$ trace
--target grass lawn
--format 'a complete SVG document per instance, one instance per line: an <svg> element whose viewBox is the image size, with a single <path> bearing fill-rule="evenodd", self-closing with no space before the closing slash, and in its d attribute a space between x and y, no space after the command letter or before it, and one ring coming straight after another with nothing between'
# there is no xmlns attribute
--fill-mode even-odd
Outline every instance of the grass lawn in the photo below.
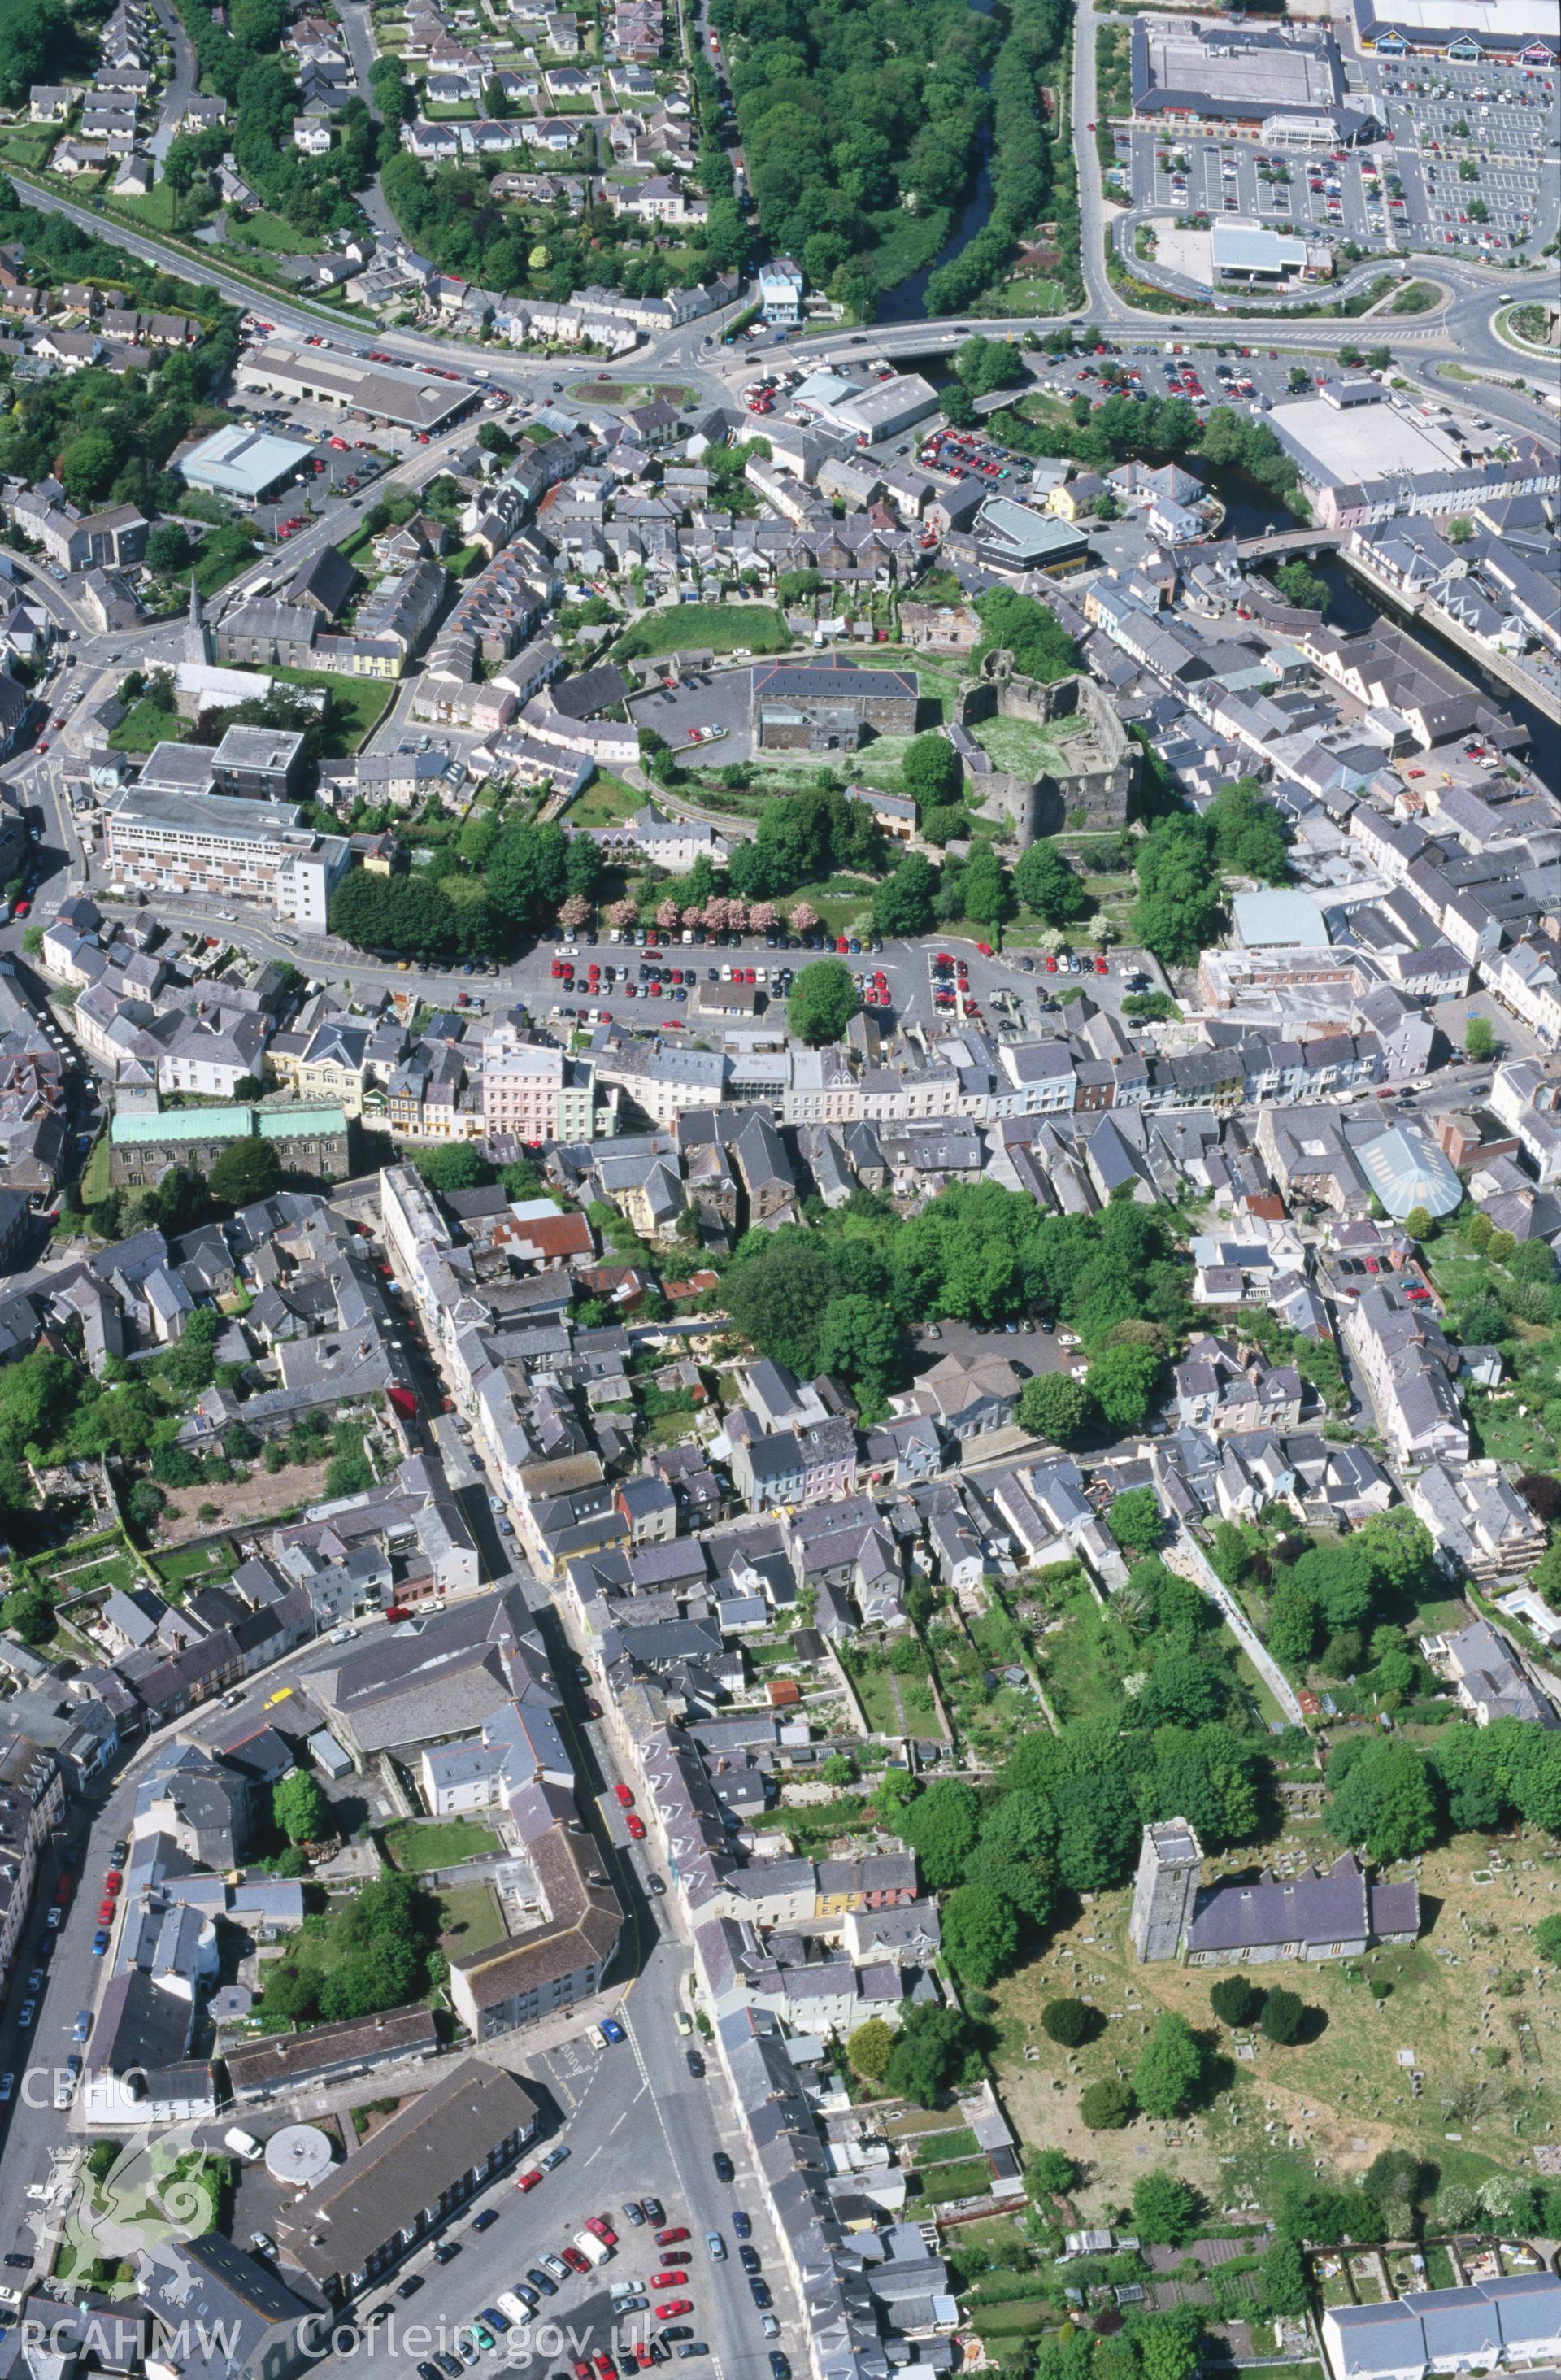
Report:
<svg viewBox="0 0 1561 2380"><path fill-rule="evenodd" d="M974 2135L968 2127L961 2126L929 2137L924 2143L917 2143L916 2165L925 2168L971 2157L978 2152L978 2144Z"/></svg>
<svg viewBox="0 0 1561 2380"><path fill-rule="evenodd" d="M230 241L236 246L260 249L283 256L300 256L312 254L318 243L306 237L284 219L262 208L252 217L242 220L230 212L228 218Z"/></svg>
<svg viewBox="0 0 1561 2380"><path fill-rule="evenodd" d="M339 752L356 751L395 697L395 682L354 677L340 674L274 667L271 674L286 683L323 687L332 695L337 724L332 742Z"/></svg>
<svg viewBox="0 0 1561 2380"><path fill-rule="evenodd" d="M499 1848L498 1839L490 1828L465 1817L439 1821L404 1821L385 1830L384 1848L396 1868L405 1874L422 1874L494 1853Z"/></svg>
<svg viewBox="0 0 1561 2380"><path fill-rule="evenodd" d="M21 126L7 128L0 139L0 158L35 171L42 169L57 140L62 137L63 128L56 126Z"/></svg>
<svg viewBox="0 0 1561 2380"><path fill-rule="evenodd" d="M144 196L128 193L115 193L112 200L113 210L151 229L171 233L179 228L175 223L176 204L175 194L167 185L160 183Z"/></svg>
<svg viewBox="0 0 1561 2380"><path fill-rule="evenodd" d="M99 1204L108 1196L110 1188L109 1171L110 1146L107 1132L103 1132L94 1143L82 1175L80 1186L83 1203L90 1208Z"/></svg>
<svg viewBox="0 0 1561 2380"><path fill-rule="evenodd" d="M236 1566L230 1546L225 1539L184 1548L154 1558L153 1566L166 1584L187 1587L213 1584L231 1575Z"/></svg>
<svg viewBox="0 0 1561 2380"><path fill-rule="evenodd" d="M625 821L645 805L646 796L610 772L599 772L590 784L570 808L570 825L582 828L604 828Z"/></svg>
<svg viewBox="0 0 1561 2380"><path fill-rule="evenodd" d="M236 555L224 554L221 551L209 551L203 546L195 562L195 577L199 590L203 597L212 597L253 564L259 550L251 545L248 550ZM188 578L180 608L181 612L188 603Z"/></svg>
<svg viewBox="0 0 1561 2380"><path fill-rule="evenodd" d="M506 1930L497 1896L490 1884L478 1883L449 1888L439 1895L441 1912L440 1946L449 1956L461 1956L488 1948L504 1938Z"/></svg>
<svg viewBox="0 0 1561 2380"><path fill-rule="evenodd" d="M635 621L613 649L612 657L620 661L652 657L695 648L708 648L725 654L747 647L756 653L775 653L789 648L793 640L780 612L772 606L692 603L666 606Z"/></svg>
<svg viewBox="0 0 1561 2380"><path fill-rule="evenodd" d="M111 1548L75 1556L69 1548L50 1559L48 1581L63 1597L69 1598L86 1592L127 1590L139 1583L140 1573L129 1554L121 1548Z"/></svg>
<svg viewBox="0 0 1561 2380"><path fill-rule="evenodd" d="M108 739L111 748L145 754L162 740L180 742L188 735L192 722L163 708L154 696L147 695L135 703L124 721L115 729Z"/></svg>
<svg viewBox="0 0 1561 2380"><path fill-rule="evenodd" d="M1002 313L1024 316L1055 314L1066 310L1069 294L1059 281L1047 278L1020 278L1007 283L995 295Z"/></svg>
<svg viewBox="0 0 1561 2380"><path fill-rule="evenodd" d="M1497 1395L1471 1392L1467 1407L1474 1441L1473 1451L1479 1456L1519 1463L1526 1469L1554 1470L1561 1458L1561 1451L1530 1400L1539 1392L1531 1388L1526 1396L1520 1391Z"/></svg>
<svg viewBox="0 0 1561 2380"><path fill-rule="evenodd" d="M971 731L998 769L1019 777L1037 778L1044 771L1057 771L1067 766L1062 748L1071 735L1077 735L1085 726L1084 721L1061 721L1047 725L1018 719L992 718Z"/></svg>
<svg viewBox="0 0 1561 2380"><path fill-rule="evenodd" d="M912 2199L911 2204L943 2204L980 2196L993 2189L992 2175L985 2158L976 2158L936 2166L921 2175L922 2188L919 2200Z"/></svg>

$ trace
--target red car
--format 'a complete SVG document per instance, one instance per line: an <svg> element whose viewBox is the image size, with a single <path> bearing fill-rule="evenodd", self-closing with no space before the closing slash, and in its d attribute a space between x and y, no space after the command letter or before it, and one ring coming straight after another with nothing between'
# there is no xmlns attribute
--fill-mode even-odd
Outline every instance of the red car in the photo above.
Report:
<svg viewBox="0 0 1561 2380"><path fill-rule="evenodd" d="M533 2168L518 2177L515 2187L524 2193L528 2192L540 2184L544 2178L541 2168Z"/></svg>
<svg viewBox="0 0 1561 2380"><path fill-rule="evenodd" d="M98 1923L102 1925L107 1925L113 1923L117 1906L112 1899L105 1899L100 1905L98 1912Z"/></svg>
<svg viewBox="0 0 1561 2380"><path fill-rule="evenodd" d="M1047 955L1045 962L1046 971L1050 974L1056 974L1059 970L1059 964L1055 955Z"/></svg>
<svg viewBox="0 0 1561 2380"><path fill-rule="evenodd" d="M1097 975L1106 975L1109 972L1107 963L1104 956L1097 955L1095 961L1095 970Z"/></svg>
<svg viewBox="0 0 1561 2380"><path fill-rule="evenodd" d="M580 2274L587 2273L591 2269L589 2261L581 2251L570 2244L561 2249L560 2253L563 2262L574 2271Z"/></svg>
<svg viewBox="0 0 1561 2380"><path fill-rule="evenodd" d="M682 2289L687 2286L687 2274L684 2271L669 2269L652 2275L648 2286L651 2289Z"/></svg>
<svg viewBox="0 0 1561 2380"><path fill-rule="evenodd" d="M692 2311L692 2301L685 2299L672 2299L654 2308L657 2319L663 2322L680 2317Z"/></svg>
<svg viewBox="0 0 1561 2380"><path fill-rule="evenodd" d="M27 917L30 913L31 905L30 899L22 898L18 900L14 905L14 916L18 918Z"/></svg>
<svg viewBox="0 0 1561 2380"><path fill-rule="evenodd" d="M116 1896L122 1888L123 1879L121 1872L112 1869L105 1874L103 1889L106 1895Z"/></svg>
<svg viewBox="0 0 1561 2380"><path fill-rule="evenodd" d="M582 2360L576 2360L573 2366L575 2380L592 2380L591 2367L588 2362Z"/></svg>
<svg viewBox="0 0 1561 2380"><path fill-rule="evenodd" d="M656 2232L656 2244L664 2249L691 2237L687 2227L670 2227Z"/></svg>
<svg viewBox="0 0 1561 2380"><path fill-rule="evenodd" d="M646 1840L647 1832L644 1821L635 1813L630 1813L626 1820L627 1830L632 1840L638 1841Z"/></svg>
<svg viewBox="0 0 1561 2380"><path fill-rule="evenodd" d="M598 2351L591 2359L593 2369L599 2380L616 2380L617 2367L611 2356L604 2351Z"/></svg>
<svg viewBox="0 0 1561 2380"><path fill-rule="evenodd" d="M603 2216L594 2216L587 2219L585 2228L610 2248L617 2244L617 2235Z"/></svg>
<svg viewBox="0 0 1561 2380"><path fill-rule="evenodd" d="M57 1883L54 1897L56 1903L63 1906L68 1901L73 1888L73 1879L69 1872L62 1872Z"/></svg>
<svg viewBox="0 0 1561 2380"><path fill-rule="evenodd" d="M626 1784L620 1782L614 1786L615 1796L622 1806L625 1809L634 1807L635 1798L633 1791Z"/></svg>

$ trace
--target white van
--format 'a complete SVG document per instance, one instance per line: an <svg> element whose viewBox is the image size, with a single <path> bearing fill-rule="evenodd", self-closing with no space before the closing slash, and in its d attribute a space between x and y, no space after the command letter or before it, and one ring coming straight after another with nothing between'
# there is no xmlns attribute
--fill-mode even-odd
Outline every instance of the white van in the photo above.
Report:
<svg viewBox="0 0 1561 2380"><path fill-rule="evenodd" d="M263 2145L251 2135L237 2127L224 2132L224 2143L226 2148L246 2161L252 2162L260 2160L264 2154Z"/></svg>

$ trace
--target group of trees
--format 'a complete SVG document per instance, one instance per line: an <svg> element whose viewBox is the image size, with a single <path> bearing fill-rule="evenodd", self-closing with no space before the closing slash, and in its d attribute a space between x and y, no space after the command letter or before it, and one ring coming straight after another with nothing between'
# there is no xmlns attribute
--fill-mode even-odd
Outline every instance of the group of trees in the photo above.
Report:
<svg viewBox="0 0 1561 2380"><path fill-rule="evenodd" d="M454 841L440 846L412 871L382 875L355 868L345 877L332 898L330 929L359 947L415 957L497 955L504 949L515 926L534 926L565 914L567 922L581 923L600 880L600 856L588 836L568 837L557 824L519 822L503 829L480 810L466 820ZM570 901L582 905L569 919Z"/></svg>
<svg viewBox="0 0 1561 2380"><path fill-rule="evenodd" d="M874 868L881 849L881 837L867 805L849 799L829 772L821 772L820 781L761 809L756 836L736 845L727 877L733 894L771 901L802 886L827 879L833 870L863 870Z"/></svg>
<svg viewBox="0 0 1561 2380"><path fill-rule="evenodd" d="M1097 401L1077 397L1065 419L1049 413L1042 421L1007 409L992 418L993 435L1032 455L1071 459L1093 468L1108 468L1129 459L1158 460L1196 455L1215 467L1231 466L1246 472L1277 495L1293 500L1299 468L1265 422L1225 407L1214 407L1202 423L1192 404L1183 397L1139 397L1118 389Z"/></svg>
<svg viewBox="0 0 1561 2380"><path fill-rule="evenodd" d="M368 2016L414 2001L442 1980L447 1965L438 1947L439 1904L408 1879L393 1874L365 1885L330 1915L309 1917L286 1959L268 1970L260 2008L266 2018L336 2021Z"/></svg>
<svg viewBox="0 0 1561 2380"><path fill-rule="evenodd" d="M1059 1732L1037 1731L1021 1741L993 1786L981 1789L950 1779L924 1789L897 1774L882 1780L874 1801L880 1820L914 1848L925 1883L947 1895L943 1908L944 1954L967 1985L985 1990L1035 1944L1066 1892L1094 1892L1122 1883L1131 1872L1144 1823L1174 1815L1191 1815L1204 1842L1224 1848L1259 1834L1267 1813L1267 1762L1260 1748L1206 1714L1211 1705L1195 1676L1211 1664L1168 1648L1164 1658L1164 1694L1152 1690L1161 1669L1109 1718L1064 1721Z"/></svg>
<svg viewBox="0 0 1561 2380"><path fill-rule="evenodd" d="M1167 965L1189 965L1223 934L1226 917L1224 875L1243 876L1276 884L1287 881L1289 873L1283 829L1277 811L1250 778L1226 784L1203 812L1178 810L1157 819L1137 847L1134 864L1138 886L1132 929L1138 940Z"/></svg>
<svg viewBox="0 0 1561 2380"><path fill-rule="evenodd" d="M110 12L105 0L89 0L89 6L67 8L62 0L0 0L0 104L8 109L25 105L33 83L61 83L68 74L90 75L96 55L91 30Z"/></svg>
<svg viewBox="0 0 1561 2380"><path fill-rule="evenodd" d="M1286 1540L1270 1569L1266 1589L1267 1613L1266 1640L1277 1661L1300 1671L1320 1657L1328 1676L1344 1677L1361 1669L1368 1646L1378 1662L1397 1648L1386 1641L1379 1648L1375 1633L1428 1590L1435 1575L1435 1549L1429 1530L1405 1507L1368 1518L1347 1537L1301 1547ZM1412 1674L1391 1670L1385 1684L1401 1691L1412 1682Z"/></svg>
<svg viewBox="0 0 1561 2380"><path fill-rule="evenodd" d="M1007 34L993 68L990 83L992 123L989 166L993 202L986 224L956 255L931 275L926 305L930 315L959 311L1004 276L1020 243L1049 213L1062 212L1054 187L1053 152L1042 101L1043 87L1058 81L1070 14L1060 0L1011 0ZM1068 253L1071 244L1059 237L1059 244Z"/></svg>
<svg viewBox="0 0 1561 2380"><path fill-rule="evenodd" d="M1490 1832L1519 1821L1552 1833L1561 1830L1561 1742L1554 1733L1514 1718L1502 1718L1484 1729L1448 1727L1423 1747L1407 1739L1352 1734L1337 1746L1328 1762L1331 1830L1339 1840L1362 1846L1373 1860L1391 1861L1417 1855L1446 1830Z"/></svg>
<svg viewBox="0 0 1561 2380"><path fill-rule="evenodd" d="M145 370L121 374L92 367L10 389L11 406L0 420L0 473L33 484L55 472L72 499L88 508L106 500L136 504L147 514L176 505L183 489L166 471L167 457L194 431L228 418L204 409L211 391L226 377L237 354L237 313L213 297L87 233L62 216L43 214L21 203L14 185L0 174L0 239L24 248L30 271L47 281L92 280L111 294L111 302L188 314L202 323L202 334L190 348L169 349Z"/></svg>
<svg viewBox="0 0 1561 2380"><path fill-rule="evenodd" d="M715 0L709 20L723 41L744 160L760 226L772 251L794 255L814 285L870 316L876 282L876 253L883 236L911 212L950 207L961 199L978 164L989 108L979 79L998 49L998 28L961 0L884 0L869 13L824 0L804 12L776 0Z"/></svg>
<svg viewBox="0 0 1561 2380"><path fill-rule="evenodd" d="M1185 1312L1186 1266L1177 1256L1171 1218L1158 1210L1115 1200L1095 1217L1050 1215L996 1183L950 1185L906 1223L865 1193L816 1225L747 1234L724 1272L719 1295L758 1351L806 1373L818 1369L820 1319L831 1297L855 1292L897 1329L929 1318L999 1322L1044 1310L1061 1317L1077 1332L1091 1358L1082 1411L1067 1394L1077 1383L1034 1390L1027 1425L1066 1442L1080 1434L1086 1413L1120 1430L1141 1426L1159 1384L1167 1348Z"/></svg>
<svg viewBox="0 0 1561 2380"><path fill-rule="evenodd" d="M179 0L180 11L206 86L226 99L233 112L229 125L179 137L171 146L164 176L180 198L206 181L230 148L242 175L266 204L309 239L354 227L361 218L353 195L370 179L379 160L378 138L367 104L355 93L333 116L332 148L321 157L307 156L292 145L291 128L300 110L299 86L292 63L279 54L288 16L283 0L234 0L223 27L204 0Z"/></svg>

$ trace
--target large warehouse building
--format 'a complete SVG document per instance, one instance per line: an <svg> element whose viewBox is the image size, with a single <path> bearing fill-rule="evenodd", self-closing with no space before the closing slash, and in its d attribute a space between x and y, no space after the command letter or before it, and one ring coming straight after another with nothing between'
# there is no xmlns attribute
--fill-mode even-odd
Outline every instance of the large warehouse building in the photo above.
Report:
<svg viewBox="0 0 1561 2380"><path fill-rule="evenodd" d="M1561 37L1554 0L1352 0L1358 48L1389 57L1411 54L1445 56L1456 62L1475 62L1489 56L1543 70L1561 61Z"/></svg>
<svg viewBox="0 0 1561 2380"><path fill-rule="evenodd" d="M1141 13L1133 21L1131 42L1131 99L1134 116L1153 122L1216 123L1256 135L1276 121L1348 139L1357 138L1370 120L1357 105L1348 103L1342 61L1337 42L1330 31L1258 30L1225 18L1213 25Z"/></svg>
<svg viewBox="0 0 1561 2380"><path fill-rule="evenodd" d="M240 388L274 394L294 402L319 402L358 416L416 431L430 432L450 424L478 402L478 388L452 375L364 363L333 350L296 346L272 340L241 358L235 375Z"/></svg>

